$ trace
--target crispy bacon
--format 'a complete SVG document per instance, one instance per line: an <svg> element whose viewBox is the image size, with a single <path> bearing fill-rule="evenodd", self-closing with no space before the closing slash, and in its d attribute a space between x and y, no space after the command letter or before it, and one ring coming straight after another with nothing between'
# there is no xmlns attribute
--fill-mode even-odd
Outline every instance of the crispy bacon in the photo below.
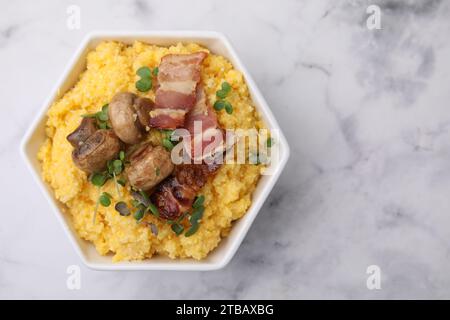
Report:
<svg viewBox="0 0 450 320"><path fill-rule="evenodd" d="M157 128L163 129L172 128L182 127L184 123L185 119L185 113L183 110L163 109L157 109L150 112L150 126Z"/></svg>
<svg viewBox="0 0 450 320"><path fill-rule="evenodd" d="M198 52L191 54L170 54L163 57L160 63L157 81L159 86L156 91L155 104L155 108L150 114L150 126L161 129L173 129L183 126L186 114L192 109L196 102L196 88L201 78L201 64L208 54L205 52Z"/></svg>
<svg viewBox="0 0 450 320"><path fill-rule="evenodd" d="M213 175L221 165L215 164L210 165L204 164L197 165L193 164L189 164L187 165L180 165L175 167L174 175L162 182L151 196L151 202L158 208L161 219L173 220L178 218L184 213L189 211L198 192L206 183L209 176Z"/></svg>
<svg viewBox="0 0 450 320"><path fill-rule="evenodd" d="M186 93L180 92L178 88L174 86L167 90L167 87L161 86L157 89L156 95L157 107L165 110L166 108L170 110L181 110L185 112L185 113L189 111L195 103L196 99L195 94L192 94L190 91ZM189 85L189 89L193 86L195 88L196 83L192 81L192 85Z"/></svg>
<svg viewBox="0 0 450 320"><path fill-rule="evenodd" d="M213 150L217 152L223 151L223 132L219 127L216 114L209 104L207 103L204 89L200 83L197 87L197 99L194 108L186 115L185 128L189 131L191 139L191 147L189 148L185 146L186 149L190 151L190 158L196 160L204 160ZM205 148L209 145L211 146L207 149Z"/></svg>
<svg viewBox="0 0 450 320"><path fill-rule="evenodd" d="M177 165L174 170L173 175L162 182L151 196L152 203L158 208L161 218L169 220L174 220L180 217L184 213L190 210L193 202L198 192L206 183L209 177L215 174L220 165L214 161L206 161L203 152L207 145L213 144L213 148L222 146L223 138L223 132L219 127L216 114L207 102L204 90L202 86L198 85L196 91L196 102L194 108L187 114L184 126L190 133L191 139L187 140L192 144L183 147L190 152L191 160L200 160L199 163ZM217 149L216 153L224 150L222 149ZM210 137L215 137L211 143ZM196 147L198 148L195 153L193 150Z"/></svg>
<svg viewBox="0 0 450 320"><path fill-rule="evenodd" d="M185 128L189 131L193 133L194 131L194 125L195 121L201 121L203 131L204 131L210 128L217 128L218 126L217 117L213 109L209 105L206 100L206 96L202 85L198 85L196 91L196 102L194 108L187 114L186 119Z"/></svg>

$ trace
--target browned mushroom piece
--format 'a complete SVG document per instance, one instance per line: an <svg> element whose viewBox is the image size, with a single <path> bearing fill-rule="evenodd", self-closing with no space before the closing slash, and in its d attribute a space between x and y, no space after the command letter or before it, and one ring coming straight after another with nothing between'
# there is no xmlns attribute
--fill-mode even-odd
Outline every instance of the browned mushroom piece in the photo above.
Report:
<svg viewBox="0 0 450 320"><path fill-rule="evenodd" d="M151 99L141 97L137 97L134 102L134 107L136 111L138 123L141 127L141 129L145 130L145 128L149 126L150 118L150 111L153 109L154 105Z"/></svg>
<svg viewBox="0 0 450 320"><path fill-rule="evenodd" d="M109 104L109 118L114 131L119 138L124 142L128 144L136 144L143 138L143 134L142 134L149 122L149 113L153 107L153 103L150 99L138 97L137 95L129 92L123 92L115 95Z"/></svg>
<svg viewBox="0 0 450 320"><path fill-rule="evenodd" d="M83 118L83 119L77 129L70 134L68 135L66 139L70 142L72 146L76 148L89 138L96 130L97 132L96 120L93 118Z"/></svg>
<svg viewBox="0 0 450 320"><path fill-rule="evenodd" d="M128 156L130 162L129 166L126 167L125 172L131 185L135 188L141 190L149 190L160 182L172 173L174 166L171 160L170 152L168 152L163 146L153 146L149 143L144 143Z"/></svg>
<svg viewBox="0 0 450 320"><path fill-rule="evenodd" d="M120 150L120 142L119 140L112 130L101 129L92 134L84 143L75 148L72 153L72 157L74 164L82 170L89 173L98 172L104 169L108 160L115 158L118 154Z"/></svg>

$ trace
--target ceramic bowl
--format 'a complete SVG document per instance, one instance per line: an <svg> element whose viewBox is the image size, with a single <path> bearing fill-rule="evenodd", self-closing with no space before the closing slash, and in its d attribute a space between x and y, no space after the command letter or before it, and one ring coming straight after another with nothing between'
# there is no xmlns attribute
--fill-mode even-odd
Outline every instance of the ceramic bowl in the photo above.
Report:
<svg viewBox="0 0 450 320"><path fill-rule="evenodd" d="M23 157L31 172L56 215L78 254L88 267L99 270L212 270L223 268L233 257L283 169L289 156L289 147L273 114L249 73L243 65L231 44L224 35L216 32L196 31L157 31L153 32L92 32L82 42L32 124L23 139L21 146ZM113 263L111 257L99 255L92 244L80 238L73 227L70 216L63 211L63 204L56 200L50 187L41 177L41 166L37 158L38 150L46 138L45 131L46 113L51 104L77 83L80 74L86 69L86 57L88 53L104 40L115 40L130 44L137 40L158 45L167 46L181 42L195 42L206 47L213 53L224 56L233 64L234 68L242 72L248 86L254 104L271 131L278 132L277 142L278 160L272 166L270 175L262 176L253 195L252 204L245 215L234 223L229 236L223 239L218 246L203 260L199 261L192 259L178 259L174 260L161 256L157 256L147 260L136 262L127 262Z"/></svg>

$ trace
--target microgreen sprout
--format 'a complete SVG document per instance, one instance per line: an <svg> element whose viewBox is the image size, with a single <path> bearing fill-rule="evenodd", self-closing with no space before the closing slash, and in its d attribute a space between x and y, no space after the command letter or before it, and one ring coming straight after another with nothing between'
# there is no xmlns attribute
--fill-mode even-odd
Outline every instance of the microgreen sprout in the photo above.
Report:
<svg viewBox="0 0 450 320"><path fill-rule="evenodd" d="M218 99L214 104L213 106L216 111L221 111L223 108L229 114L233 114L233 108L230 102L226 100L226 98L231 91L232 87L229 83L225 81L221 85L221 89L215 92Z"/></svg>
<svg viewBox="0 0 450 320"><path fill-rule="evenodd" d="M124 178L117 178L123 172L125 164L125 158L126 156L124 151L120 151L117 159L112 159L107 162L106 170L102 172L98 172L94 173L90 176L90 180L92 184L98 187L100 194L101 188L109 179L113 179L114 181L116 191L118 199L122 199L122 195L119 186L125 186L126 182ZM99 195L94 211L93 221L95 224L96 215L98 208L99 204L107 208L111 203L112 196L108 193L104 192ZM115 207L117 211L121 212Z"/></svg>
<svg viewBox="0 0 450 320"><path fill-rule="evenodd" d="M192 209L191 213L187 212L183 214L176 220L168 220L167 223L171 225L171 229L177 236L183 233L185 229L182 223L186 217L189 217L188 221L190 225L185 233L185 237L189 237L195 234L198 230L200 225L200 221L203 217L205 209L204 204L205 199L204 195L197 196L192 205Z"/></svg>
<svg viewBox="0 0 450 320"><path fill-rule="evenodd" d="M99 200L100 204L105 207L107 207L111 204L111 200L112 196L108 193L106 192L104 192L100 195Z"/></svg>
<svg viewBox="0 0 450 320"><path fill-rule="evenodd" d="M171 151L174 147L173 143L169 140L169 139L165 138L162 141L162 145L169 151Z"/></svg>
<svg viewBox="0 0 450 320"><path fill-rule="evenodd" d="M150 203L148 207L149 211L156 217L159 217L159 211L157 207L152 203Z"/></svg>
<svg viewBox="0 0 450 320"><path fill-rule="evenodd" d="M183 234L184 228L181 224L177 223L173 223L171 227L171 228L177 236L181 234L182 232Z"/></svg>
<svg viewBox="0 0 450 320"><path fill-rule="evenodd" d="M145 214L146 208L144 205L140 204L137 208L137 210L134 214L134 217L137 222L139 222L143 220Z"/></svg>
<svg viewBox="0 0 450 320"><path fill-rule="evenodd" d="M147 92L152 89L153 79L151 78L158 75L159 69L155 67L152 71L149 67L143 66L138 69L136 73L140 78L136 83L135 85L137 90L141 92Z"/></svg>
<svg viewBox="0 0 450 320"><path fill-rule="evenodd" d="M192 206L194 208L198 208L202 206L203 206L204 201L205 199L204 195L201 195L197 197L196 198Z"/></svg>
<svg viewBox="0 0 450 320"><path fill-rule="evenodd" d="M145 191L139 190L141 191L132 190L131 194L133 198L131 202L134 207L139 209L138 210L135 214L135 219L139 221L143 219L145 213L149 212L156 217L159 217L159 211L157 207L152 203L148 195Z"/></svg>
<svg viewBox="0 0 450 320"><path fill-rule="evenodd" d="M171 151L177 143L177 139L174 138L174 130L162 130L160 131L162 134L162 145L169 151Z"/></svg>
<svg viewBox="0 0 450 320"><path fill-rule="evenodd" d="M82 117L87 118L95 118L99 129L110 129L111 127L108 122L109 121L109 117L108 112L109 104L105 104L104 106L103 104L101 111L98 112L93 114L86 114L82 115Z"/></svg>
<svg viewBox="0 0 450 320"><path fill-rule="evenodd" d="M136 74L142 78L150 78L152 75L152 73L149 67L143 66L144 67L140 67L137 71Z"/></svg>
<svg viewBox="0 0 450 320"><path fill-rule="evenodd" d="M198 222L193 224L192 224L190 228L189 228L185 234L185 237L189 237L196 233L199 227L199 223Z"/></svg>

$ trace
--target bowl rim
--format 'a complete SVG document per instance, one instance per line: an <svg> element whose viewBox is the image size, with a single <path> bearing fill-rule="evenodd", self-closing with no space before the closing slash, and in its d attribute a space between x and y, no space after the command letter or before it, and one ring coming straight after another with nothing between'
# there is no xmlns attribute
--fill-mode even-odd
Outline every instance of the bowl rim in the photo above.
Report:
<svg viewBox="0 0 450 320"><path fill-rule="evenodd" d="M123 31L96 30L88 33L80 43L47 97L41 105L37 113L23 137L20 144L21 157L63 228L76 252L86 266L92 269L110 271L152 270L205 271L222 269L231 261L243 241L266 199L276 183L290 156L290 147L276 119L266 101L259 90L250 73L240 59L227 37L222 33L213 31L176 30L146 31L141 30L135 31L131 30ZM155 37L171 39L188 38L201 38L221 41L234 61L233 65L237 64L238 68L243 75L246 83L253 95L257 97L258 101L255 106L259 112L264 114L274 128L278 129L279 135L278 140L280 144L280 158L276 168L257 199L252 199L253 206L244 214L248 215L251 208L251 214L241 231L235 235L234 243L217 262L194 261L190 259L175 259L164 263L152 264L150 259L144 260L145 264L141 262L98 263L90 261L82 250L78 242L77 236L69 227L63 217L65 213L55 204L56 198L47 191L47 184L31 163L31 157L27 152L27 146L39 125L47 116L48 109L58 96L60 88L75 67L83 53L93 40L111 38L144 38L147 37Z"/></svg>

